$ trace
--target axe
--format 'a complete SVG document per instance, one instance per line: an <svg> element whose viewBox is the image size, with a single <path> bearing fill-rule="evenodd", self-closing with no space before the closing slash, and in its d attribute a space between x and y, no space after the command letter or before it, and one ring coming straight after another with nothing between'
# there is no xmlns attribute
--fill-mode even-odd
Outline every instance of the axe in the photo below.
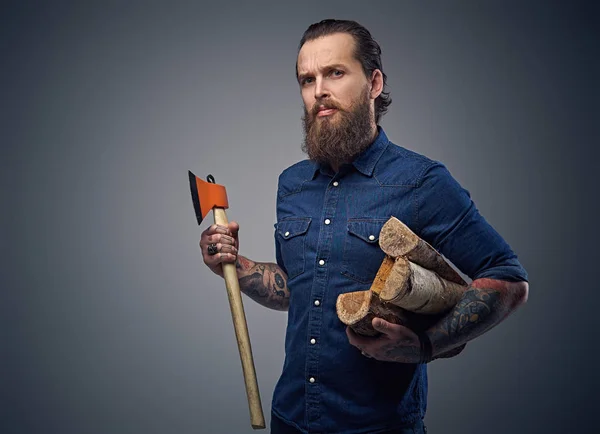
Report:
<svg viewBox="0 0 600 434"><path fill-rule="evenodd" d="M251 424L254 429L264 429L265 425L250 342L235 263L223 263L222 265L231 312L241 360L244 378L250 413ZM225 211L228 206L226 191L224 186L216 184L213 175L207 175L207 181L202 180L188 170L192 199L198 224L200 225L208 213L213 209L214 222L219 225L228 226L228 221Z"/></svg>

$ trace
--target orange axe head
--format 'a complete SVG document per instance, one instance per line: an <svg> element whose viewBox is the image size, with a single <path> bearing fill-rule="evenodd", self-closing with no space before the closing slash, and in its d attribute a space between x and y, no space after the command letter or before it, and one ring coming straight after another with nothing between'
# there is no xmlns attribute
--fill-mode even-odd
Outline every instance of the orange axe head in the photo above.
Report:
<svg viewBox="0 0 600 434"><path fill-rule="evenodd" d="M216 184L213 176L208 174L207 178L208 182L201 179L196 176L190 171L188 171L189 175L190 188L195 212L199 226L210 210L216 207L221 208L228 208L228 201L225 188L223 185Z"/></svg>

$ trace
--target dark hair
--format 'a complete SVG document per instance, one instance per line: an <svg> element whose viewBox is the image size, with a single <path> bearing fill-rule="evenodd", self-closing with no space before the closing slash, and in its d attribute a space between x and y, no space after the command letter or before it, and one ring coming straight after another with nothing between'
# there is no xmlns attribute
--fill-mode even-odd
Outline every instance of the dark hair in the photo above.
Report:
<svg viewBox="0 0 600 434"><path fill-rule="evenodd" d="M384 91L386 87L387 77L382 68L381 55L381 49L379 45L372 37L369 31L364 27L355 21L345 20L326 19L314 24L310 25L303 35L298 48L298 53L306 42L325 36L337 33L346 33L352 36L355 42L355 58L361 63L363 71L368 78L376 68L382 72L383 80L383 89L380 95L375 99L375 121L377 125L380 119L387 111L388 107L392 102L389 92ZM298 77L297 61L296 63L296 79Z"/></svg>

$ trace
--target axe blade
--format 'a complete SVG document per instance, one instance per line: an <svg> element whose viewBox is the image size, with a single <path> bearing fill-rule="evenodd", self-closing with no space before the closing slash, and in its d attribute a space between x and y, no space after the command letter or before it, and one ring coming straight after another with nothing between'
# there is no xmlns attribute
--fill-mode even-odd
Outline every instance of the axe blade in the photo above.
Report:
<svg viewBox="0 0 600 434"><path fill-rule="evenodd" d="M195 213L198 224L200 225L210 210L216 207L228 209L228 201L225 188L225 186L205 181L199 178L190 171L188 171L188 175L190 184L190 189Z"/></svg>

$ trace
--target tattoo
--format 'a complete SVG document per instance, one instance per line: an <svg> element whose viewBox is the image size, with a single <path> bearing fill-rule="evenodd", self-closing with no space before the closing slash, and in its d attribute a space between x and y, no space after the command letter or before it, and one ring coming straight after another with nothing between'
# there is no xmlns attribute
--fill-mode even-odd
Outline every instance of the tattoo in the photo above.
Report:
<svg viewBox="0 0 600 434"><path fill-rule="evenodd" d="M481 334L494 325L500 318L502 310L498 308L501 300L501 294L499 290L472 288L465 292L465 293L452 312L447 316L430 331L432 340L435 340L440 348L450 347L471 339Z"/></svg>
<svg viewBox="0 0 600 434"><path fill-rule="evenodd" d="M262 291L262 281L263 277L260 273L256 272L251 275L245 276L239 279L241 290L247 295L254 300L260 303L264 298L269 296Z"/></svg>
<svg viewBox="0 0 600 434"><path fill-rule="evenodd" d="M412 360L420 357L420 346L415 346L413 341L407 342L400 341L388 344L381 349L386 359L391 359L396 360L399 362L404 362L408 360Z"/></svg>
<svg viewBox="0 0 600 434"><path fill-rule="evenodd" d="M276 273L275 276L275 281L278 287L280 288L284 288L285 283L282 277L279 273Z"/></svg>
<svg viewBox="0 0 600 434"><path fill-rule="evenodd" d="M261 263L254 263L248 268L250 261L242 257L238 257L240 265L239 280L241 290L252 299L262 305L277 310L287 310L289 305L289 298L290 294L287 285L287 278L280 268L275 264ZM244 275L247 269L248 274Z"/></svg>
<svg viewBox="0 0 600 434"><path fill-rule="evenodd" d="M249 270L252 266L252 262L246 258L238 255L237 257L236 266L237 269Z"/></svg>

